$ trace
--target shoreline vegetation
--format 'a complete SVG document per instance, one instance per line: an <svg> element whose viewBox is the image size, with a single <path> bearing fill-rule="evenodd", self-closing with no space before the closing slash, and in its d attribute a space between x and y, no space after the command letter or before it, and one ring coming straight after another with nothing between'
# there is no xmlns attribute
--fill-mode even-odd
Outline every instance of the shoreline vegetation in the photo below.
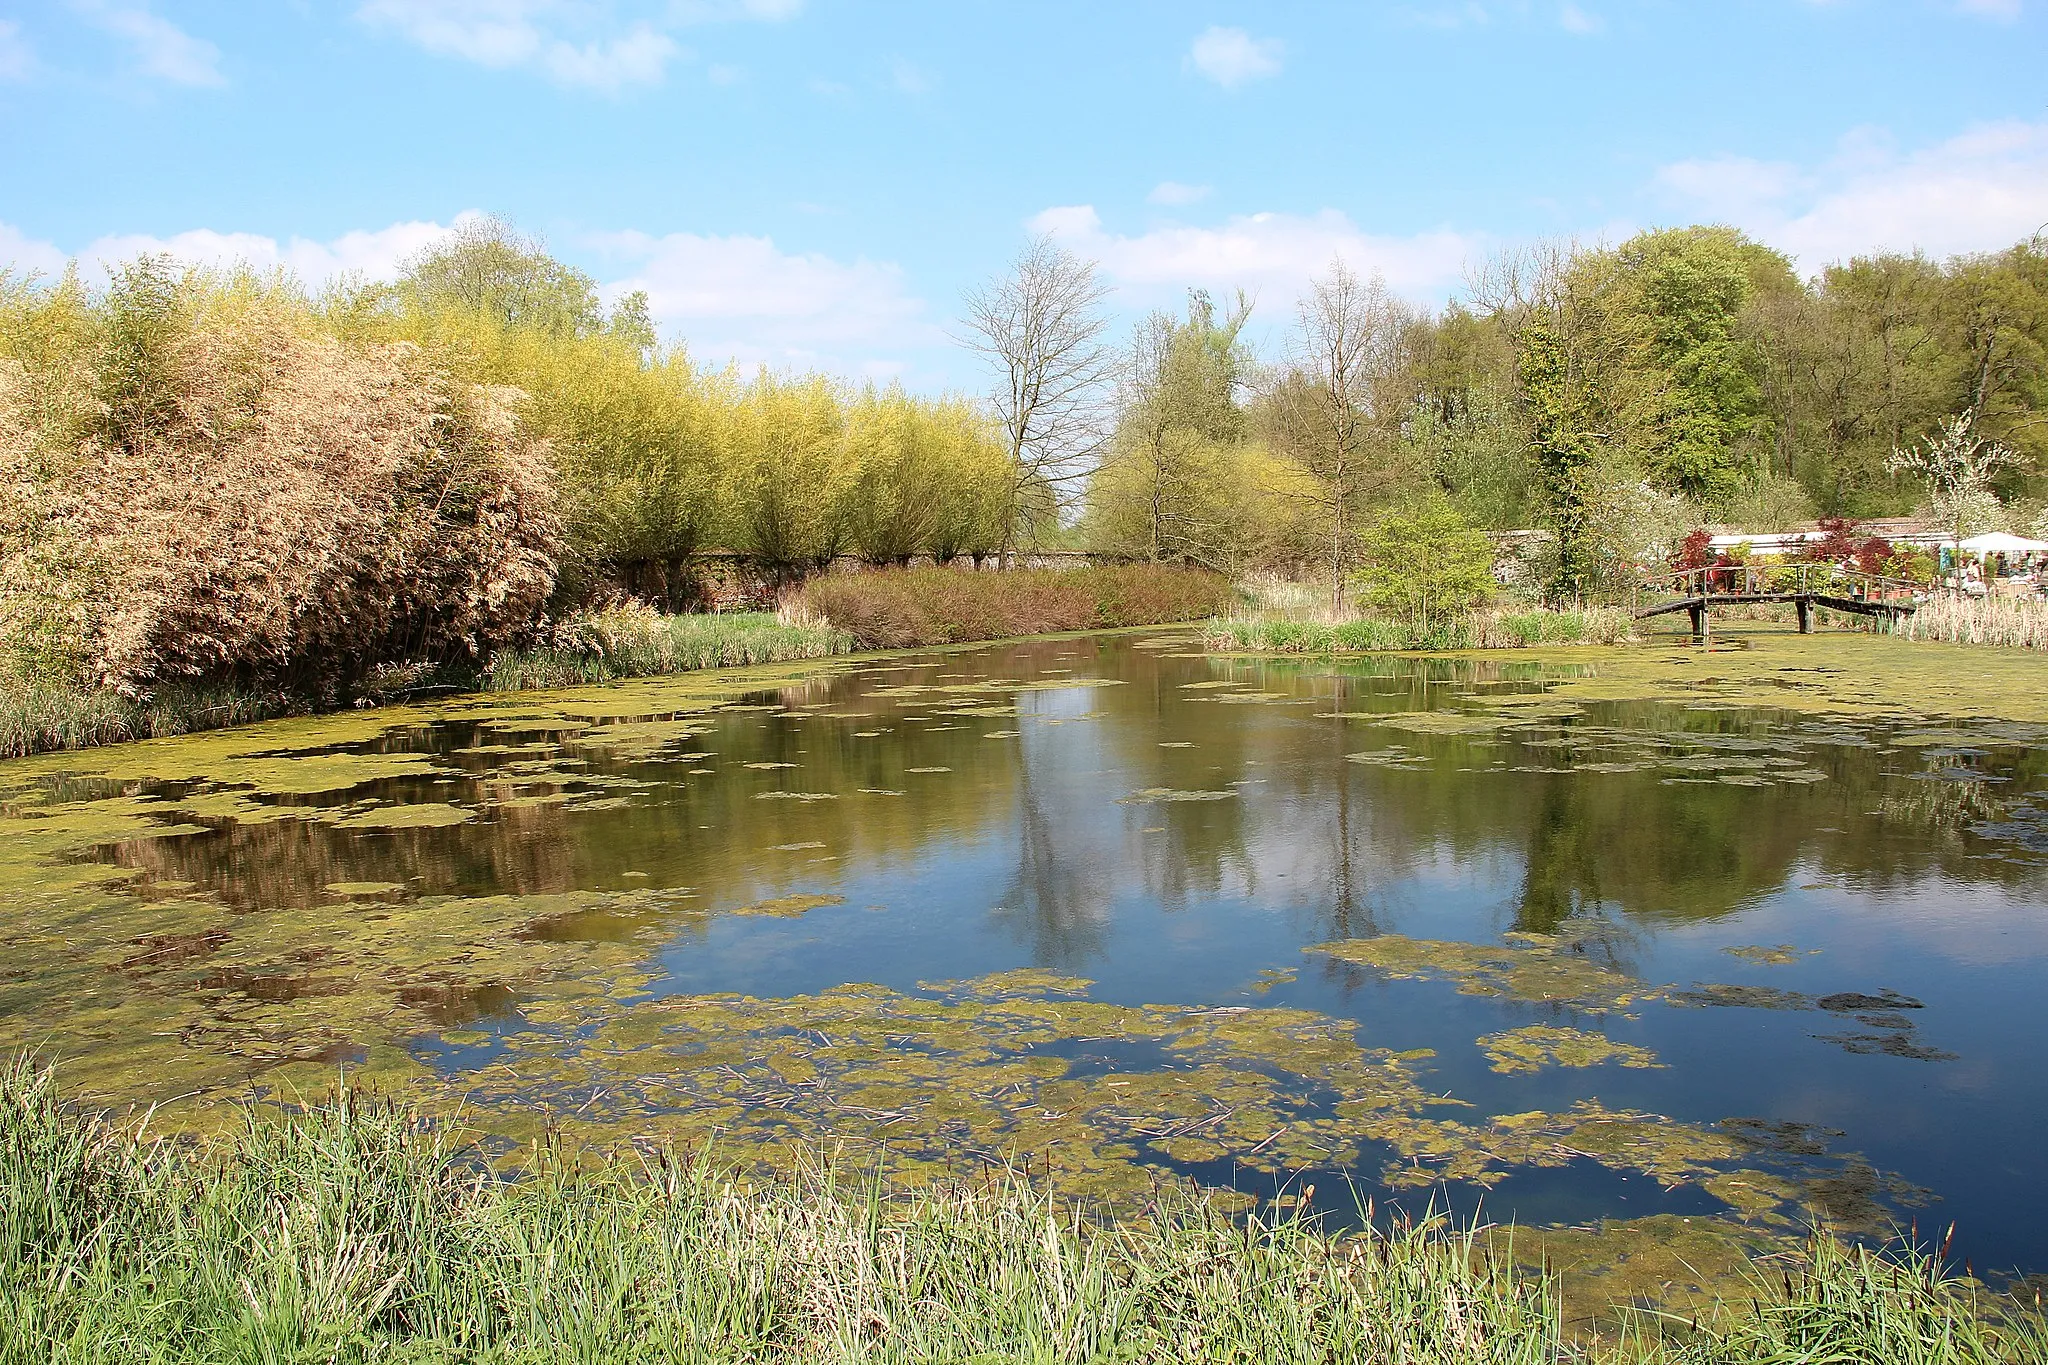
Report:
<svg viewBox="0 0 2048 1365"><path fill-rule="evenodd" d="M51 1070L19 1056L0 1069L0 1361L628 1361L1274 1361L1662 1365L1821 1360L1893 1365L2026 1365L2048 1357L2048 1324L2035 1307L1944 1270L1937 1257L1905 1245L1872 1250L1817 1234L1804 1249L1759 1263L1716 1304L1680 1316L1625 1304L1576 1320L1550 1267L1514 1250L1515 1229L1461 1228L1438 1216L1342 1231L1294 1205L1251 1216L1229 1213L1188 1185L1163 1184L1141 1212L1119 1214L1062 1199L1009 1169L994 1168L944 1188L910 1189L824 1159L759 1181L668 1149L596 1157L547 1139L522 1154L512 1177L446 1127L344 1090L321 1104L243 1109L241 1126L207 1141L145 1136L148 1118L119 1119L65 1102Z"/></svg>
<svg viewBox="0 0 2048 1365"><path fill-rule="evenodd" d="M779 612L668 614L636 601L579 614L526 645L500 649L480 667L462 663L385 664L369 671L350 696L247 687L168 685L133 696L111 688L86 689L58 680L0 674L0 758L181 735L269 719L464 692L511 692L591 686L700 670L823 659L864 651L961 644L1062 632L1177 624L1214 616L1232 597L1228 580L1204 570L1141 564L1070 569L983 571L930 567L816 576L789 592Z"/></svg>
<svg viewBox="0 0 2048 1365"><path fill-rule="evenodd" d="M415 663L379 666L362 679L353 698L322 697L275 688L170 683L139 695L0 673L0 759L197 733L279 718L470 692L515 692L595 686L702 670L827 659L867 651L990 642L1062 632L1187 624L1197 625L1204 648L1224 653L1312 655L1414 651L1453 652L1646 643L1669 637L1639 632L1626 609L1591 605L1573 609L1501 602L1420 621L1334 612L1321 587L1259 574L1233 586L1217 574L1171 566L1133 565L972 572L933 566L819 575L789 591L779 611L669 614L635 600L579 614L527 645L498 650L483 665ZM1844 623L1852 633L1955 645L2040 649L2048 646L2048 604L1944 597L1893 624L1872 628L1852 618ZM1789 619L1789 608L1727 608L1720 614L1741 621Z"/></svg>
<svg viewBox="0 0 2048 1365"><path fill-rule="evenodd" d="M1412 610L1403 593L1367 592L1358 607L1337 608L1327 588L1267 575L1252 575L1239 584L1239 600L1233 610L1204 623L1203 642L1209 649L1252 653L1307 654L1514 649L1547 645L1620 644L1636 639L1629 612L1615 607L1554 608L1531 602L1503 602L1486 579L1490 572L1487 549L1471 544L1459 591L1435 594L1434 609ZM1389 562L1408 562L1398 544L1387 553ZM1426 571L1403 577L1403 584L1429 576Z"/></svg>
<svg viewBox="0 0 2048 1365"><path fill-rule="evenodd" d="M1534 607L1521 610L1495 608L1419 625L1372 616L1332 622L1276 616L1231 616L1206 622L1202 641L1210 649L1253 653L1326 654L1410 651L1443 652L1529 648L1550 645L1617 645L1636 640L1630 615L1621 609L1597 607L1555 609Z"/></svg>

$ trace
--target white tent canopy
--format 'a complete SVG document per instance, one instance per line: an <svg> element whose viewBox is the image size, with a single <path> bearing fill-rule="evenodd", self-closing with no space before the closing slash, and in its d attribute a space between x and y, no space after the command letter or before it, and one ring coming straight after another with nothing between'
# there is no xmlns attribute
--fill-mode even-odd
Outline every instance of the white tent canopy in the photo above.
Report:
<svg viewBox="0 0 2048 1365"><path fill-rule="evenodd" d="M2001 532L1992 532L1960 541L1960 547L1964 552L1981 556L1997 553L2011 557L2032 554L2048 554L2048 541L2037 540Z"/></svg>

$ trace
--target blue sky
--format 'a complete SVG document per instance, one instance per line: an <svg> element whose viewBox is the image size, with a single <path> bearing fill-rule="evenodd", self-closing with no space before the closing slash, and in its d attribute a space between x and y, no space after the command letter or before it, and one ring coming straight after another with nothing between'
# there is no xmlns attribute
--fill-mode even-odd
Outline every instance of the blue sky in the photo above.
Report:
<svg viewBox="0 0 2048 1365"><path fill-rule="evenodd" d="M1422 302L1441 302L1490 250L1547 236L1617 239L1645 225L1729 221L1790 252L1806 270L1876 247L1954 252L2002 247L2048 224L2048 0L1416 0L1353 4L763 0L53 0L0 3L0 259L43 270L165 248L193 258L284 262L313 284L342 268L383 276L466 212L501 213L615 289L646 287L661 327L702 357L901 376L918 388L978 387L974 366L945 336L962 289L998 269L1032 230L1048 229L1101 263L1122 311L1174 303L1189 285L1256 290L1261 339L1275 345L1305 278L1337 255Z"/></svg>

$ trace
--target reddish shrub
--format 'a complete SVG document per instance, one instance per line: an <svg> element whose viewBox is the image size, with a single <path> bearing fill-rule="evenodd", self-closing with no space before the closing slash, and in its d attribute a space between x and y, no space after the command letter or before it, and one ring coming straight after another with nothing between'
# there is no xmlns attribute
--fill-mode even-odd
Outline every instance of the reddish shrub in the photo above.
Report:
<svg viewBox="0 0 2048 1365"><path fill-rule="evenodd" d="M1893 548L1890 542L1881 537L1873 536L1864 541L1857 549L1854 558L1856 568L1861 572L1872 575L1882 575L1885 566L1892 556Z"/></svg>
<svg viewBox="0 0 2048 1365"><path fill-rule="evenodd" d="M1800 557L1810 562L1834 564L1844 563L1856 557L1862 545L1853 534L1857 524L1854 519L1839 517L1823 517L1819 522L1822 538L1805 542Z"/></svg>
<svg viewBox="0 0 2048 1365"><path fill-rule="evenodd" d="M902 648L1091 629L1125 627L1198 619L1217 614L1229 600L1229 584L1219 574L1171 566L1132 565L1072 570L1022 570L981 572L944 568L893 569L813 578L796 594L797 607L851 633L863 648Z"/></svg>
<svg viewBox="0 0 2048 1365"><path fill-rule="evenodd" d="M1712 537L1711 532L1704 528L1696 528L1685 537L1673 558L1671 566L1675 571L1690 571L1709 567L1717 561L1711 546Z"/></svg>

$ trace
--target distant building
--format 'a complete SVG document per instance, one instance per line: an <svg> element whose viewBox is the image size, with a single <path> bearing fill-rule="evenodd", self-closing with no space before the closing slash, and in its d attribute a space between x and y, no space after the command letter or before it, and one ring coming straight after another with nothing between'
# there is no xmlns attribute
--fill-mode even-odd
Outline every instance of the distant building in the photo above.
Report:
<svg viewBox="0 0 2048 1365"><path fill-rule="evenodd" d="M1816 523L1805 523L1783 531L1763 533L1754 533L1727 526L1714 526L1707 528L1712 534L1711 549L1722 550L1742 547L1755 554L1782 556L1793 554L1805 543L1824 539L1827 533ZM1934 548L1950 543L1949 533L1926 522L1911 518L1877 518L1854 523L1851 534L1859 540L1881 538L1895 546Z"/></svg>

